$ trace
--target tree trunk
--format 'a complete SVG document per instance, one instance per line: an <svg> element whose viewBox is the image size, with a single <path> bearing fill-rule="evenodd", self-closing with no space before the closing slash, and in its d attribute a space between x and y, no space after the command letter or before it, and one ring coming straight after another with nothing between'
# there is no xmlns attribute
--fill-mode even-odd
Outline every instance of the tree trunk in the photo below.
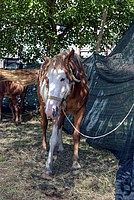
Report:
<svg viewBox="0 0 134 200"><path fill-rule="evenodd" d="M102 39L102 37L104 33L104 26L106 21L108 10L108 8L106 8L103 13L103 15L101 21L101 26L100 31L98 37L98 39L96 45L96 52L98 52L99 54L100 50L100 46Z"/></svg>

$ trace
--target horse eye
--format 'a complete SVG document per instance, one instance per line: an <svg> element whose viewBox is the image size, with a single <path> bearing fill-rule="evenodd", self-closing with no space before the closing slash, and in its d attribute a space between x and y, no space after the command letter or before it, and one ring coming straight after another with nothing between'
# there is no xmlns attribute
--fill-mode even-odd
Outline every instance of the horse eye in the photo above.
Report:
<svg viewBox="0 0 134 200"><path fill-rule="evenodd" d="M65 79L66 78L61 78L60 82L61 81L62 83Z"/></svg>

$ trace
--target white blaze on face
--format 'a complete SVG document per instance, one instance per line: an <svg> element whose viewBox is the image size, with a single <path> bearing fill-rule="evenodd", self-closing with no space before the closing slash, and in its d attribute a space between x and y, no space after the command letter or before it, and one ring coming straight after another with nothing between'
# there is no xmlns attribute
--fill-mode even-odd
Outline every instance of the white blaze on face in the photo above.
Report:
<svg viewBox="0 0 134 200"><path fill-rule="evenodd" d="M63 70L59 68L59 69L50 68L48 71L47 76L49 81L49 85L48 98L46 102L46 108L45 113L46 111L47 116L52 117L58 113L59 105L63 98L66 98L66 95L69 93L70 89L69 85L69 81L66 76L66 74Z"/></svg>
<svg viewBox="0 0 134 200"><path fill-rule="evenodd" d="M40 94L43 100L43 102L46 102L47 100L48 90L46 86L46 81L44 78L43 82L40 82Z"/></svg>

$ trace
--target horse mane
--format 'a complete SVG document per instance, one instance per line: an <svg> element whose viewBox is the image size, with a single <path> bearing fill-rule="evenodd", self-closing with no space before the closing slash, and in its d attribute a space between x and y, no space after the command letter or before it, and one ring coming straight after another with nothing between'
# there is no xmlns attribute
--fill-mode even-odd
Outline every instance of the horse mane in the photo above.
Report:
<svg viewBox="0 0 134 200"><path fill-rule="evenodd" d="M33 70L33 68L31 72L31 69L27 69L26 71L26 69L16 70L8 70L0 69L0 77L2 77L2 81L13 81L24 86L32 85L33 84L37 84L38 77L37 74L38 70Z"/></svg>

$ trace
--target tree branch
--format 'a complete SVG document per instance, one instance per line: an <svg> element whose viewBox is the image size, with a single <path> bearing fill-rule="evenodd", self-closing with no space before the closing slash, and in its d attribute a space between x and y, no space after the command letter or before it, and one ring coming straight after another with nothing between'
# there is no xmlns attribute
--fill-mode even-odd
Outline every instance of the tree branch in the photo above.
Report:
<svg viewBox="0 0 134 200"><path fill-rule="evenodd" d="M70 24L68 24L62 32L62 33L58 35L58 40L61 41L68 31L72 29L74 25L73 25L72 21Z"/></svg>

